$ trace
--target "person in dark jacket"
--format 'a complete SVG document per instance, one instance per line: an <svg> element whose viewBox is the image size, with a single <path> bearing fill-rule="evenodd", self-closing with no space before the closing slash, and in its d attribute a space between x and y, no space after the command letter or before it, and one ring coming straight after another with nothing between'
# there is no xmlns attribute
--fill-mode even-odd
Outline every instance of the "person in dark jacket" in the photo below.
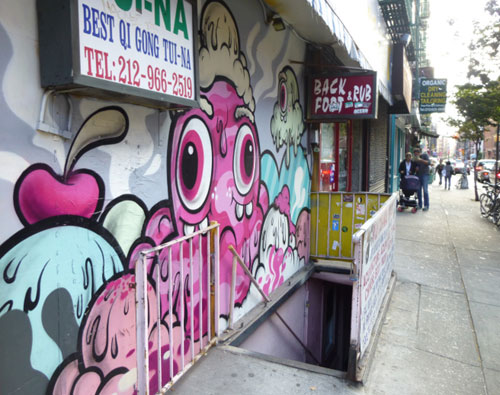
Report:
<svg viewBox="0 0 500 395"><path fill-rule="evenodd" d="M439 185L442 185L442 179L443 177L442 172L444 168L445 165L443 163L442 158L439 163L436 167L436 172L439 176Z"/></svg>
<svg viewBox="0 0 500 395"><path fill-rule="evenodd" d="M415 148L414 151L415 159L414 159L417 164L418 168L417 172L420 182L420 188L418 192L418 208L426 212L429 208L429 199L428 186L430 174L430 165L431 161L427 153L422 153L420 148Z"/></svg>
<svg viewBox="0 0 500 395"><path fill-rule="evenodd" d="M405 160L402 161L399 166L399 171L398 169L401 180L403 176L410 175L415 175L418 169L418 167L416 163L412 160L412 156L411 152L407 152L405 156Z"/></svg>
<svg viewBox="0 0 500 395"><path fill-rule="evenodd" d="M454 171L453 166L452 166L450 161L448 161L447 160L446 165L443 170L445 180L445 184L444 188L446 191L446 189L450 190L451 178L454 173Z"/></svg>

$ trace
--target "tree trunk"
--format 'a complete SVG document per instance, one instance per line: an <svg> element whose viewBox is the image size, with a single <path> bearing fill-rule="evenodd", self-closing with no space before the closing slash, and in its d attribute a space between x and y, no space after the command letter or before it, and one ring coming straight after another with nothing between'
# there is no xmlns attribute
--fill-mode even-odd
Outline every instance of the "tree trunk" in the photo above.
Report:
<svg viewBox="0 0 500 395"><path fill-rule="evenodd" d="M473 143L475 143L475 147L476 155L474 163L474 183L475 197L475 201L479 201L479 197L477 183L477 168L476 170L478 160L479 148L480 141L477 140Z"/></svg>
<svg viewBox="0 0 500 395"><path fill-rule="evenodd" d="M498 162L500 158L499 146L500 142L499 140L500 138L500 123L497 122L496 139L496 151L495 168L494 166L495 175L494 173L495 179L495 187L497 187L498 183L498 179L497 175L499 170L498 167Z"/></svg>

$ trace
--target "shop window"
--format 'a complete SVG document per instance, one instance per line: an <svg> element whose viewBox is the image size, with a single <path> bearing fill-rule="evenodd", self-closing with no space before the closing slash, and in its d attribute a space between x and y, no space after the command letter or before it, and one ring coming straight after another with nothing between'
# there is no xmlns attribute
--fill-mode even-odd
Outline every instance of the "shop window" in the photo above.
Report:
<svg viewBox="0 0 500 395"><path fill-rule="evenodd" d="M320 123L320 145L319 164L318 191L351 191L351 185L352 129L352 122L347 122L325 123Z"/></svg>

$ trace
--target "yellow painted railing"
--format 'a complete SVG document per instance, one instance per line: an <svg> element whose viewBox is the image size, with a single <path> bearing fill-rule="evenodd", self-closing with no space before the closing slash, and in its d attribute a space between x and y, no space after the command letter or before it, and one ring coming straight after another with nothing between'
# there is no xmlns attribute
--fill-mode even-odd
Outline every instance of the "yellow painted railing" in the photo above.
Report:
<svg viewBox="0 0 500 395"><path fill-rule="evenodd" d="M370 219L389 198L390 194L367 193L361 192L357 193L341 192L311 192L311 215L310 252L311 258L332 259L343 259L352 260L354 252L352 237L361 227L364 223Z"/></svg>

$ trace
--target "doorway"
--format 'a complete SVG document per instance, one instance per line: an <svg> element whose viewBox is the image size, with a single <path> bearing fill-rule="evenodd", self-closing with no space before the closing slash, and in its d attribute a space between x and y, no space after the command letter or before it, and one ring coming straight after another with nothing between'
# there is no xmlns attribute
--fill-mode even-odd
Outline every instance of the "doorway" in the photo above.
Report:
<svg viewBox="0 0 500 395"><path fill-rule="evenodd" d="M351 310L352 298L352 287L340 284L328 283L324 286L323 323L323 336L321 366L341 371L347 371L349 352Z"/></svg>
<svg viewBox="0 0 500 395"><path fill-rule="evenodd" d="M319 173L317 179L318 184L316 190L323 192L346 191L351 191L352 185L352 179L351 175L352 167L352 121L344 121L346 122L320 123L319 130L320 140L319 155L315 158L318 162L317 168Z"/></svg>

